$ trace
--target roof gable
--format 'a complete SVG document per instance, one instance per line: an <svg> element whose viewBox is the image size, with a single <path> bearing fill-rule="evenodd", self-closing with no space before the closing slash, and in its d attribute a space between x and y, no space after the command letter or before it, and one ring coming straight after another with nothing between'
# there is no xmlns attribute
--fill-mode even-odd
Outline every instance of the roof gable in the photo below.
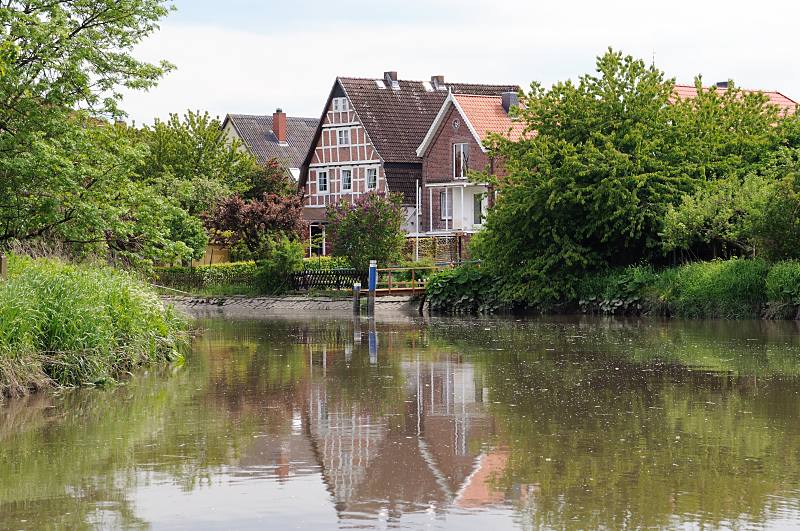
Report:
<svg viewBox="0 0 800 531"><path fill-rule="evenodd" d="M279 143L273 131L273 115L256 115L228 114L223 124L223 129L229 122L247 148L256 158L261 165L272 159L277 159L288 168L300 168L310 146L319 120L312 118L287 117L286 143Z"/></svg>
<svg viewBox="0 0 800 531"><path fill-rule="evenodd" d="M457 93L491 95L499 95L505 92L517 92L519 87L512 85L497 85L446 83L447 90L434 90L430 83L418 81L399 80L396 88L381 86L375 79L363 78L337 78L359 117L377 151L384 161L398 163L419 163L417 149L425 137L430 127L448 96L448 92Z"/></svg>
<svg viewBox="0 0 800 531"><path fill-rule="evenodd" d="M440 128L451 107L455 107L461 116L472 135L479 145L482 151L487 152L484 143L490 133L503 135L512 140L517 140L521 138L524 131L524 126L521 122L513 121L503 108L501 96L492 96L468 94L450 94L445 101L417 151L417 156L422 157L433 143Z"/></svg>

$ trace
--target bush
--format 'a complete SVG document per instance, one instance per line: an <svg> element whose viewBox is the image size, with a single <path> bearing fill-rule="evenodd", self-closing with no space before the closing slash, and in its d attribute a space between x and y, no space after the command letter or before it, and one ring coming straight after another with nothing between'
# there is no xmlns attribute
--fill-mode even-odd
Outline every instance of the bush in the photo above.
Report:
<svg viewBox="0 0 800 531"><path fill-rule="evenodd" d="M23 258L11 256L9 281L0 282L0 395L23 395L33 389L54 385L72 386L108 381L143 364L180 359L178 348L186 323L170 308L165 308L153 290L132 275L108 267L84 265L69 265L56 260Z"/></svg>
<svg viewBox="0 0 800 531"><path fill-rule="evenodd" d="M336 269L347 269L351 268L349 260L345 257L335 256L337 257L327 256L307 258L303 260L303 269L309 271L324 271Z"/></svg>
<svg viewBox="0 0 800 531"><path fill-rule="evenodd" d="M300 243L283 237L271 244L269 258L260 261L258 265L257 286L262 293L275 295L285 293L289 289L288 276L293 273L303 270L304 262L304 246Z"/></svg>
<svg viewBox="0 0 800 531"><path fill-rule="evenodd" d="M577 290L579 296L578 305L583 313L599 313L615 315L637 314L647 310L651 306L653 287L659 277L650 265L630 266L625 268L587 276L580 282Z"/></svg>
<svg viewBox="0 0 800 531"><path fill-rule="evenodd" d="M179 267L159 268L155 269L155 281L159 284L170 288L194 292L201 291L205 292L223 289L229 291L247 292L254 287L258 270L256 263L252 261L246 261L190 267Z"/></svg>
<svg viewBox="0 0 800 531"><path fill-rule="evenodd" d="M500 299L497 280L494 276L472 265L467 265L456 268L443 270L431 275L426 286L426 295L432 311L444 313L493 313L507 307Z"/></svg>
<svg viewBox="0 0 800 531"><path fill-rule="evenodd" d="M766 282L769 266L762 260L733 259L726 261L717 260L713 261L693 263L666 270L661 273L655 286L658 299L665 304L670 314L690 318L713 318L736 319L757 317L767 300Z"/></svg>
<svg viewBox="0 0 800 531"><path fill-rule="evenodd" d="M784 261L774 265L767 276L766 285L768 303L767 316L773 318L789 318L797 316L800 305L800 261Z"/></svg>
<svg viewBox="0 0 800 531"><path fill-rule="evenodd" d="M328 207L328 229L332 245L333 255L347 257L351 266L360 271L367 271L370 260L377 260L380 265L392 262L400 257L405 241L405 235L402 229L404 215L401 196L391 194L386 196L373 192L361 195L352 202L343 201Z"/></svg>

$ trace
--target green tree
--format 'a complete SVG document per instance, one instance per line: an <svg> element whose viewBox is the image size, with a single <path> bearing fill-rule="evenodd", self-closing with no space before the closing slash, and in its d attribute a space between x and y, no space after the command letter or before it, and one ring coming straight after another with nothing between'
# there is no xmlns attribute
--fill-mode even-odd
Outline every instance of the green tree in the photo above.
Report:
<svg viewBox="0 0 800 531"><path fill-rule="evenodd" d="M206 113L188 111L183 118L173 113L166 122L156 121L153 126L144 128L141 132L142 140L150 150L137 171L143 181L153 186L163 194L176 198L183 209L193 215L210 211L219 200L236 192L244 192L253 187L253 181L267 170L259 168L254 157L244 149L239 141L229 139L221 127L220 121Z"/></svg>
<svg viewBox="0 0 800 531"><path fill-rule="evenodd" d="M120 88L147 89L172 67L168 63L151 64L137 60L132 53L135 46L157 29L159 20L169 13L166 0L68 0L57 2L43 0L9 1L0 6L0 24L3 37L3 73L0 77L0 246L10 241L40 238L56 239L73 245L108 250L127 260L182 259L198 254L202 235L197 232L198 224L174 209L176 205L154 189L135 180L132 170L140 165L147 153L127 129L106 122L124 115L119 107ZM170 239L184 236L189 242Z"/></svg>
<svg viewBox="0 0 800 531"><path fill-rule="evenodd" d="M332 244L333 255L347 257L352 267L364 271L368 269L369 261L373 259L384 265L400 258L405 239L402 229L403 215L400 197L392 194L386 195L370 192L359 196L353 202L343 201L328 207L328 224L327 228Z"/></svg>
<svg viewBox="0 0 800 531"><path fill-rule="evenodd" d="M763 94L744 95L734 87L722 94L702 90L700 78L696 82L700 97L687 100L676 99L673 82L655 67L612 50L597 59L597 74L582 76L577 83L560 81L547 90L534 82L528 94L523 94L517 114L528 134L515 143L496 136L491 144L493 153L504 160L509 175L493 182L500 195L475 243L475 251L504 281L505 298L540 303L574 297L576 281L587 271L663 258L663 220L670 206L679 204L684 196L703 187L707 182L733 174L746 176L777 141L774 124L780 121L776 109L767 105Z"/></svg>

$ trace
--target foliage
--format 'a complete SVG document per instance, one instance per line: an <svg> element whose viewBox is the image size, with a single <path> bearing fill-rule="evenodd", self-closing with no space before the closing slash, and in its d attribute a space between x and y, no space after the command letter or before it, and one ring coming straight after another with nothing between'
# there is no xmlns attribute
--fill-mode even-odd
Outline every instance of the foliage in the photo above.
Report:
<svg viewBox="0 0 800 531"><path fill-rule="evenodd" d="M157 29L158 22L170 11L165 0L131 0L110 3L104 0L70 0L61 2L12 0L0 7L0 20L5 31L3 47L4 69L0 84L0 244L44 238L63 243L81 253L92 252L110 254L114 259L133 264L187 260L202 254L205 243L204 229L175 202L174 189L164 194L139 178L136 172L144 166L150 150L135 130L109 122L124 115L119 107L120 89L148 89L172 66L163 62L157 65L141 62L132 55L135 46Z"/></svg>
<svg viewBox="0 0 800 531"><path fill-rule="evenodd" d="M337 269L346 269L350 268L349 260L345 257L322 256L318 257L313 257L304 259L303 268L304 270L313 271L319 271Z"/></svg>
<svg viewBox="0 0 800 531"><path fill-rule="evenodd" d="M69 265L55 260L22 258L11 255L9 281L0 282L0 395L20 395L39 387L54 385L72 386L110 380L142 364L179 359L180 355L177 350L185 324L170 308L165 308L153 291L132 275L106 267L86 265Z"/></svg>
<svg viewBox="0 0 800 531"><path fill-rule="evenodd" d="M651 302L648 297L651 293L652 289L658 278L657 274L650 265L640 265L623 268L586 276L582 279L577 290L579 298L578 305L581 311L585 313L598 313L614 315L637 314L649 309Z"/></svg>
<svg viewBox="0 0 800 531"><path fill-rule="evenodd" d="M257 199L245 199L239 195L230 196L219 203L206 221L206 226L232 246L242 245L245 252L239 251L239 255L247 255L251 259L260 259L268 256L271 242L282 237L301 238L305 235L305 224L301 199L298 195L282 196L273 193L266 193Z"/></svg>
<svg viewBox="0 0 800 531"><path fill-rule="evenodd" d="M692 263L666 270L660 275L655 287L660 301L665 305L670 314L690 318L712 318L737 319L758 317L762 307L766 302L766 278L770 267L762 260L733 259L725 261L720 260Z"/></svg>
<svg viewBox="0 0 800 531"><path fill-rule="evenodd" d="M281 196L292 196L298 193L297 185L277 159L270 159L265 165L261 166L254 172L250 174L248 179L238 185L244 189L243 196L247 199L261 198L265 194L275 194Z"/></svg>
<svg viewBox="0 0 800 531"><path fill-rule="evenodd" d="M500 195L485 224L485 229L474 239L473 250L503 281L503 297L538 304L575 297L576 283L586 272L662 259L664 219L669 207L679 205L684 197L718 179L748 176L778 142L778 113L760 93L745 94L732 85L727 91L703 90L697 78L698 98L687 100L674 99L674 83L654 67L611 50L597 60L597 75L583 75L577 83L570 81L556 83L548 90L534 82L516 113L528 132L519 142L494 136L491 153L504 160L508 175L492 181Z"/></svg>
<svg viewBox="0 0 800 531"><path fill-rule="evenodd" d="M253 188L255 178L262 188L268 174L267 169L261 169L252 155L244 149L238 140L230 140L222 128L220 121L205 113L188 111L182 118L172 113L166 122L158 121L151 127L146 127L137 133L149 150L136 172L140 179L156 189L162 195L175 198L181 208L194 215L210 211L218 201L234 192L245 192Z"/></svg>
<svg viewBox="0 0 800 531"><path fill-rule="evenodd" d="M796 243L800 242L800 163L791 172L775 180L767 190L767 198L762 207L753 217L752 232L753 244L766 259L776 260L800 258L800 246ZM799 150L796 156L800 156Z"/></svg>
<svg viewBox="0 0 800 531"><path fill-rule="evenodd" d="M159 285L198 294L240 294L252 291L258 271L258 267L254 261L239 262L205 265L194 267L168 267L154 269L154 281Z"/></svg>
<svg viewBox="0 0 800 531"><path fill-rule="evenodd" d="M257 285L261 292L274 295L284 293L289 289L287 278L290 274L303 270L304 247L301 243L290 240L285 236L270 243L269 257L258 263Z"/></svg>
<svg viewBox="0 0 800 531"><path fill-rule="evenodd" d="M498 283L496 278L482 269L471 265L466 265L455 268L442 270L429 276L426 286L426 294L432 312L463 314L493 313L507 307L500 299L497 287Z"/></svg>
<svg viewBox="0 0 800 531"><path fill-rule="evenodd" d="M377 260L379 264L386 264L398 259L401 255L405 240L402 225L404 217L401 205L403 199L398 195L384 195L374 192L369 192L359 196L351 202L343 200L336 204L328 207L328 230L334 255L346 257L353 268L363 271L368 269L370 260Z"/></svg>
<svg viewBox="0 0 800 531"><path fill-rule="evenodd" d="M769 305L766 313L769 318L796 318L800 309L800 261L784 261L772 266L766 278L766 288Z"/></svg>

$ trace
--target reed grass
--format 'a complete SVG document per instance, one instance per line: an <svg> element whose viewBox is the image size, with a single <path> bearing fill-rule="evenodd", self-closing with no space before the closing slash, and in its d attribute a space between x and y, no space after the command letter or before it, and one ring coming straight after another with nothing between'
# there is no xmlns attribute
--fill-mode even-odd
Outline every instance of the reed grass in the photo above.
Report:
<svg viewBox="0 0 800 531"><path fill-rule="evenodd" d="M172 309L164 306L154 291L134 275L105 266L68 264L56 259L34 259L12 255L9 264L9 279L0 283L0 396L19 396L41 388L55 386L74 386L109 382L139 366L151 363L172 361L182 358L178 348L185 333L187 322Z"/></svg>

